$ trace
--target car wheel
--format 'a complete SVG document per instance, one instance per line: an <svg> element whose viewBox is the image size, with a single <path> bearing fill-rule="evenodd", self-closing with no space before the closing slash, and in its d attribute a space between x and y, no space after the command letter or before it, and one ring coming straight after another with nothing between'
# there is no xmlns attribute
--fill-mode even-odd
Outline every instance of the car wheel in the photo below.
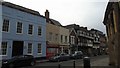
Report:
<svg viewBox="0 0 120 68"><path fill-rule="evenodd" d="M11 64L10 63L9 68L14 68L14 66L15 65Z"/></svg>
<svg viewBox="0 0 120 68"><path fill-rule="evenodd" d="M35 65L35 62L33 60L30 64L31 66Z"/></svg>

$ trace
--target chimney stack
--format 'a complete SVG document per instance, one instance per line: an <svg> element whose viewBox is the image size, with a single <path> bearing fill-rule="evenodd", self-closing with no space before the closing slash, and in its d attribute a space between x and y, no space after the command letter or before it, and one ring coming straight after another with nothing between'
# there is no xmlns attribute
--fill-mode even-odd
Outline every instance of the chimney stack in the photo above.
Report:
<svg viewBox="0 0 120 68"><path fill-rule="evenodd" d="M46 21L48 22L49 20L49 11L47 9L45 12Z"/></svg>

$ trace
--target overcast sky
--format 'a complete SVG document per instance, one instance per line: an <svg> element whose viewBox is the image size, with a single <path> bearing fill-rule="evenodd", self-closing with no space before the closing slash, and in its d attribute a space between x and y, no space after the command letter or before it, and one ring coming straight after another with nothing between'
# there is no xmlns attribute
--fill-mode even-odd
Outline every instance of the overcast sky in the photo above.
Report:
<svg viewBox="0 0 120 68"><path fill-rule="evenodd" d="M74 23L79 25L81 26L88 27L88 29L94 28L104 32L105 34L106 32L106 30L104 24L103 26L103 21L104 15L108 0L4 0L18 5L19 5L23 6L27 8L34 9L32 10L40 11L38 12L42 15L44 15L45 10L48 9L50 13L50 18L54 19L58 21L63 25L74 24Z"/></svg>

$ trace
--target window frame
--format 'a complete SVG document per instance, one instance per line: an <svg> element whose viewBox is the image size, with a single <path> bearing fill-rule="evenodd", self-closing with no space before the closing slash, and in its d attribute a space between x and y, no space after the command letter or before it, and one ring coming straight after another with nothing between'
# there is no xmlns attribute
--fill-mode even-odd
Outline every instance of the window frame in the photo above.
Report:
<svg viewBox="0 0 120 68"><path fill-rule="evenodd" d="M16 34L23 34L23 23L19 21L16 23ZM18 23L22 23L22 29L21 33L19 33L17 32L18 28L17 25L18 27Z"/></svg>
<svg viewBox="0 0 120 68"><path fill-rule="evenodd" d="M40 43L38 43L37 46L37 54L43 54L42 53L42 44ZM39 45L40 44L41 48L41 52L39 53L39 47L38 49Z"/></svg>
<svg viewBox="0 0 120 68"><path fill-rule="evenodd" d="M0 49L1 47L1 52L0 56L7 56L8 52L8 42L7 41L3 41L2 40L1 45ZM2 44L3 42L7 43L6 48L6 54L3 55L2 52Z"/></svg>
<svg viewBox="0 0 120 68"><path fill-rule="evenodd" d="M34 31L34 25L33 24L29 24L28 27L28 33L29 35L33 35ZM29 34L29 25L32 25L32 34Z"/></svg>
<svg viewBox="0 0 120 68"><path fill-rule="evenodd" d="M58 39L59 35L57 34L55 34L55 41L58 42L58 41L59 37Z"/></svg>
<svg viewBox="0 0 120 68"><path fill-rule="evenodd" d="M68 41L68 36L63 37L65 38L65 42L67 45Z"/></svg>
<svg viewBox="0 0 120 68"><path fill-rule="evenodd" d="M3 24L2 27L2 32L4 32L9 33L10 29L10 20L8 19L3 19L3 23L4 25L4 20L8 20L8 31L3 31Z"/></svg>
<svg viewBox="0 0 120 68"><path fill-rule="evenodd" d="M32 55L33 51L33 43L28 43L27 48L27 54ZM31 53L29 53L29 44L31 44Z"/></svg>
<svg viewBox="0 0 120 68"><path fill-rule="evenodd" d="M63 42L63 35L61 35L61 40L60 38L62 44Z"/></svg>
<svg viewBox="0 0 120 68"><path fill-rule="evenodd" d="M37 31L38 30L37 32L38 36L43 36L42 35L42 28L39 24ZM41 34L39 35L39 26L41 29Z"/></svg>

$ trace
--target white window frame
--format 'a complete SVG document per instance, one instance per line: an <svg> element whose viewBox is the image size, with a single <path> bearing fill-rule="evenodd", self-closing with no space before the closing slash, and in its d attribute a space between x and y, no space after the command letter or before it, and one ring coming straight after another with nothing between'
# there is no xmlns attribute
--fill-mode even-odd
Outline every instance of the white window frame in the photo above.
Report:
<svg viewBox="0 0 120 68"><path fill-rule="evenodd" d="M71 44L75 44L75 36L71 36Z"/></svg>
<svg viewBox="0 0 120 68"><path fill-rule="evenodd" d="M42 45L43 44L39 43L38 43L37 48L37 52L38 54L42 54ZM39 47L38 49L39 45L40 44L41 48L41 53L39 53Z"/></svg>
<svg viewBox="0 0 120 68"><path fill-rule="evenodd" d="M68 36L65 36L65 43L69 42L68 41Z"/></svg>
<svg viewBox="0 0 120 68"><path fill-rule="evenodd" d="M19 21L16 23L16 33L19 34L23 34L23 23ZM18 23L22 23L22 29L21 33L18 33L17 30Z"/></svg>
<svg viewBox="0 0 120 68"><path fill-rule="evenodd" d="M38 36L41 36L42 34L42 28L39 24L37 31ZM41 35L39 35L39 26L41 29Z"/></svg>
<svg viewBox="0 0 120 68"><path fill-rule="evenodd" d="M8 49L8 42L4 41L2 42L1 41L1 46L0 47L1 51L0 55L3 56L7 56L8 51L7 53ZM4 42L7 43L6 48L6 54L3 55L2 52L2 44Z"/></svg>
<svg viewBox="0 0 120 68"><path fill-rule="evenodd" d="M34 25L33 24L29 24L28 27L28 33L29 35L33 35L34 31ZM32 25L32 34L29 34L29 25Z"/></svg>
<svg viewBox="0 0 120 68"><path fill-rule="evenodd" d="M8 20L8 25L9 23L8 27L8 31L3 31L3 24L2 27L2 32L4 32L9 33L10 29L10 23L9 19L3 19L3 23L4 25L4 20Z"/></svg>
<svg viewBox="0 0 120 68"><path fill-rule="evenodd" d="M27 54L32 55L33 52L33 43L28 43L27 48ZM28 51L29 47L29 44L32 44L31 47L31 53L28 53L29 49Z"/></svg>

